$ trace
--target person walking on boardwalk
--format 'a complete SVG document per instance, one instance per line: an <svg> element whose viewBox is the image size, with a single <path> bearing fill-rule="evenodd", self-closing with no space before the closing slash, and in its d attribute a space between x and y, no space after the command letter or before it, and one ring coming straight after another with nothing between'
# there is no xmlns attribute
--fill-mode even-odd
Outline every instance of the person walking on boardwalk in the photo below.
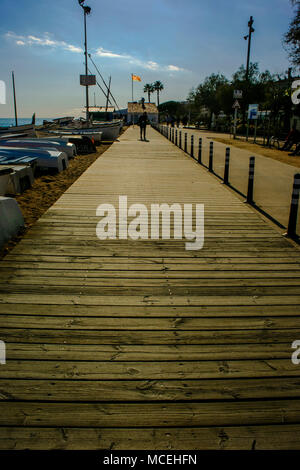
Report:
<svg viewBox="0 0 300 470"><path fill-rule="evenodd" d="M138 124L140 127L140 140L142 140L146 141L146 128L148 121L148 117L147 112L145 112L139 117Z"/></svg>

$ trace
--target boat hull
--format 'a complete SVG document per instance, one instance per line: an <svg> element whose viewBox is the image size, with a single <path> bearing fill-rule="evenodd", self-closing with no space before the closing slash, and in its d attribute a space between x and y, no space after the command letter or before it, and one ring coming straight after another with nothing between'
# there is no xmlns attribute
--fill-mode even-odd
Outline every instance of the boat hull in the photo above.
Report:
<svg viewBox="0 0 300 470"><path fill-rule="evenodd" d="M26 125L15 126L9 127L0 127L0 139L2 135L8 134L12 135L13 134L20 134L20 133L24 134L24 133L28 136L34 136L35 138L36 134L35 125L30 124L26 124Z"/></svg>
<svg viewBox="0 0 300 470"><path fill-rule="evenodd" d="M57 150L63 152L67 154L69 158L73 158L76 154L76 150L75 145L69 143L64 141L58 142L48 140L40 139L10 139L6 141L0 141L0 146L8 147L8 148L12 147L25 148L36 150L40 149L43 150L51 149L52 150Z"/></svg>
<svg viewBox="0 0 300 470"><path fill-rule="evenodd" d="M36 166L42 169L48 169L55 168L58 172L62 171L68 167L68 158L66 153L52 150L48 149L47 150L20 148L16 148L0 147L0 160L2 156L4 159L11 159L21 157L33 157L37 159ZM9 164L5 162L4 164Z"/></svg>

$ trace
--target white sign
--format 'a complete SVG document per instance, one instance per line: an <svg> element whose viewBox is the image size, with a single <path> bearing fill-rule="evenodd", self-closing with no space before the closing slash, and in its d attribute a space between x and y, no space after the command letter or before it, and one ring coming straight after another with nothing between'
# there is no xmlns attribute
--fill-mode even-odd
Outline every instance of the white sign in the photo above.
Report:
<svg viewBox="0 0 300 470"><path fill-rule="evenodd" d="M251 120L251 119L256 120L258 117L258 104L250 104L248 110L248 119Z"/></svg>
<svg viewBox="0 0 300 470"><path fill-rule="evenodd" d="M242 90L234 90L233 94L233 98L237 99L241 99L243 94Z"/></svg>
<svg viewBox="0 0 300 470"><path fill-rule="evenodd" d="M233 108L236 109L240 108L240 104L239 104L238 100L236 100L233 105Z"/></svg>

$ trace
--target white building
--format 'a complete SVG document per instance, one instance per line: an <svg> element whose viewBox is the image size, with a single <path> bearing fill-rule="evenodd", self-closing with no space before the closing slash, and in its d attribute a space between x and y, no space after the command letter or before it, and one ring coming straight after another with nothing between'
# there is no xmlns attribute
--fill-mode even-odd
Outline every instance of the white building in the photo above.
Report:
<svg viewBox="0 0 300 470"><path fill-rule="evenodd" d="M157 107L155 103L151 103L145 102L144 105L144 109L142 103L134 102L128 102L128 114L127 119L128 123L137 123L140 116L145 112L147 113L149 121L155 123L159 122L158 121L158 111Z"/></svg>

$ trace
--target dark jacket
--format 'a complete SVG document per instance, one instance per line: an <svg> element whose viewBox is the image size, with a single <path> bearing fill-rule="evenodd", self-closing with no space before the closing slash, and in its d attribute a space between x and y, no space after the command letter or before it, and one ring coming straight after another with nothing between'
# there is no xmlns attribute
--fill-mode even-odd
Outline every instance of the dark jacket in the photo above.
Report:
<svg viewBox="0 0 300 470"><path fill-rule="evenodd" d="M146 115L142 115L139 117L138 124L141 127L146 127L146 126L148 122L148 116Z"/></svg>

